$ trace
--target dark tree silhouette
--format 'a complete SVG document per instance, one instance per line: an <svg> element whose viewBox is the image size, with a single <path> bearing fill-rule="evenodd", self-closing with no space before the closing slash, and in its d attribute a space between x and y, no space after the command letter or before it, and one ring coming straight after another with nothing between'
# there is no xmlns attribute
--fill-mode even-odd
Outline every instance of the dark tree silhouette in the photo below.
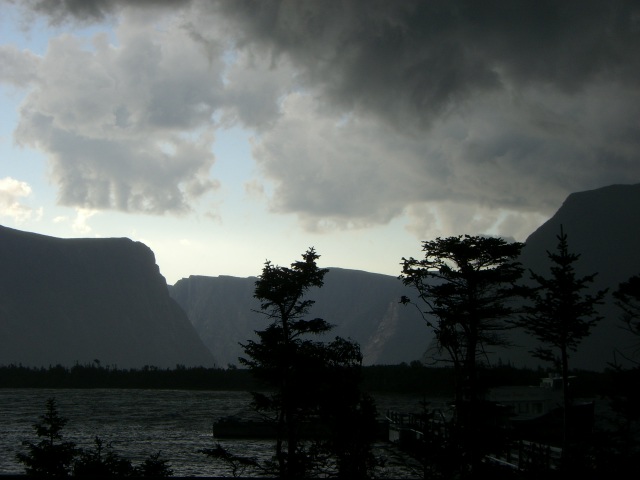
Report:
<svg viewBox="0 0 640 480"><path fill-rule="evenodd" d="M636 336L640 336L640 276L636 275L624 282L620 283L613 295L616 300L616 305L622 309L623 313L623 320L628 330Z"/></svg>
<svg viewBox="0 0 640 480"><path fill-rule="evenodd" d="M456 399L460 401L476 399L478 392L475 385L477 360L484 354L487 346L506 345L504 333L507 328L506 320L515 312L510 302L521 292L515 285L524 270L516 260L523 245L519 243L509 243L499 238L464 235L423 242L424 259L403 258L401 278L404 284L413 287L426 308L421 311L426 322L434 331L439 348L446 351L456 373ZM408 297L402 297L402 303L411 303Z"/></svg>
<svg viewBox="0 0 640 480"><path fill-rule="evenodd" d="M290 267L276 266L267 261L256 284L254 296L260 301L261 311L270 322L266 329L257 332L258 341L251 340L242 345L248 357L239 359L242 364L250 368L256 378L268 386L271 393L252 392L253 403L256 410L270 417L276 426L275 461L279 478L304 478L315 464L314 451L319 453L327 449L317 447L320 443L316 442L310 450L301 433L317 427L321 418L327 424L338 415L343 415L352 407L350 422L369 420L373 422L375 413L367 410L365 414L355 415L356 409L366 400L358 388L362 356L358 344L340 338L328 343L313 339L331 330L332 325L320 318L304 319L314 302L305 298L309 290L323 286L323 279L328 270L319 268L316 263L319 255L311 248L302 255L302 260L294 262ZM338 457L337 463L340 471L353 470L355 461L366 461L366 455L354 455L352 446L344 442L355 437L345 435L340 439L332 438L333 442L325 443L330 453ZM321 437L331 436L330 431ZM358 441L366 441L362 436ZM345 379L349 379L348 388Z"/></svg>
<svg viewBox="0 0 640 480"><path fill-rule="evenodd" d="M313 369L312 390L316 396L318 404L318 418L324 426L326 434L320 443L320 451L335 461L338 478L354 480L369 478L371 470L379 463L373 455L371 447L377 438L376 407L373 398L362 390L362 356L357 343L337 337L333 341L320 348L314 356L318 367Z"/></svg>
<svg viewBox="0 0 640 480"><path fill-rule="evenodd" d="M93 478L146 477L150 476L158 478L171 476L173 472L167 461L160 458L160 453L150 456L138 467L133 468L131 460L119 456L108 443L105 448L103 441L96 435L94 443L96 448L90 449L77 448L75 443L63 441L62 430L67 423L67 419L59 415L55 399L51 398L46 401L46 410L44 415L40 416L40 422L33 425L37 436L43 439L37 443L25 441L21 443L28 448L28 453L17 453L16 458L25 465L26 474L35 477L67 477L72 474L76 477Z"/></svg>
<svg viewBox="0 0 640 480"><path fill-rule="evenodd" d="M152 454L143 461L135 470L135 475L145 477L162 478L171 477L173 474L173 470L168 460L161 458L161 452L159 451L154 454Z"/></svg>
<svg viewBox="0 0 640 480"><path fill-rule="evenodd" d="M405 284L414 288L425 309L418 307L427 323L434 331L439 349L446 351L454 369L456 384L456 406L458 413L458 426L465 440L467 453L471 455L471 466L477 461L477 424L479 391L477 380L478 359L486 353L486 347L506 344L504 333L507 327L506 321L514 312L511 301L522 292L514 283L521 277L523 270L517 259L523 245L519 243L509 243L500 238L464 235L442 238L423 242L424 259L403 258L401 278ZM408 297L402 297L401 303L412 303Z"/></svg>
<svg viewBox="0 0 640 480"><path fill-rule="evenodd" d="M93 478L100 477L123 477L132 476L135 471L130 460L120 457L114 450L110 444L104 445L104 442L96 435L94 442L96 448L90 449L84 449L79 452L78 458L74 461L73 474L77 477Z"/></svg>
<svg viewBox="0 0 640 480"><path fill-rule="evenodd" d="M640 403L640 361L637 357L638 349L636 349L631 357L624 354L625 359L631 362L631 366L624 366L615 362L611 366L611 370L607 372L610 377L610 384L606 396L609 400L609 406L614 415L611 419L612 428L605 432L599 448L595 449L596 468L600 468L606 475L623 477L626 472L634 469L640 452L640 411L637 407ZM619 284L617 289L613 293L615 304L623 311L622 318L625 329L635 336L640 336L640 276L634 275L626 281Z"/></svg>
<svg viewBox="0 0 640 480"><path fill-rule="evenodd" d="M556 253L546 252L551 263L549 278L530 271L532 280L537 284L531 291L532 303L524 307L524 314L515 322L545 345L537 348L533 353L537 358L554 363L561 371L563 387L564 426L563 450L566 455L569 440L571 400L569 378L569 359L571 352L575 352L582 340L590 334L590 329L602 319L595 306L601 304L607 290L601 290L592 295L585 291L594 280L596 274L577 277L574 266L581 256L569 252L567 237L561 226Z"/></svg>
<svg viewBox="0 0 640 480"><path fill-rule="evenodd" d="M313 248L304 253L301 261L294 262L290 268L273 265L270 261L266 262L261 275L256 282L254 295L261 303L261 310L271 323L265 330L256 332L259 338L258 342L251 340L242 345L248 358L241 358L240 362L251 369L255 376L276 390L274 394L253 393L255 407L259 411L273 413L277 424L276 455L279 475L283 478L299 478L304 476L308 467L305 463L309 457L302 449L299 431L301 422L314 402L301 387L309 373L302 349L312 345L307 341L303 342L302 337L308 334L320 334L331 330L331 325L321 319L303 320L314 302L303 298L310 288L322 286L324 276L328 270L319 268L316 263L319 257Z"/></svg>
<svg viewBox="0 0 640 480"><path fill-rule="evenodd" d="M40 422L33 425L36 435L43 439L37 443L25 441L21 444L27 447L29 453L18 453L16 457L18 461L24 464L27 475L39 477L65 477L70 475L74 458L77 452L75 443L63 441L62 431L68 420L59 415L55 399L50 397L46 403L46 413L40 417Z"/></svg>

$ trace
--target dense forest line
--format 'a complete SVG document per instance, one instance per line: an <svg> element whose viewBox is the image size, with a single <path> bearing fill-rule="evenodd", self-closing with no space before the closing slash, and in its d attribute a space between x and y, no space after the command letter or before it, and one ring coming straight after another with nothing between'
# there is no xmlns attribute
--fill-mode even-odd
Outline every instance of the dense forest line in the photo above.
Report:
<svg viewBox="0 0 640 480"><path fill-rule="evenodd" d="M236 368L214 368L177 366L172 369L164 369L152 366L146 366L140 369L120 369L114 366L102 366L97 363L87 365L36 367L17 365L0 366L0 388L79 388L120 388L196 390L233 390L244 391L258 389L259 385L248 369ZM362 385L364 390L372 392L417 394L421 395L444 396L453 394L453 373L450 368L425 366L417 361L410 364L362 366ZM481 373L482 383L488 388L504 385L537 385L546 372L541 369L518 368L508 365L500 365L492 368L485 368ZM598 395L605 391L613 373L609 371L602 372L580 371L574 373L578 380L576 384L577 394L584 396Z"/></svg>

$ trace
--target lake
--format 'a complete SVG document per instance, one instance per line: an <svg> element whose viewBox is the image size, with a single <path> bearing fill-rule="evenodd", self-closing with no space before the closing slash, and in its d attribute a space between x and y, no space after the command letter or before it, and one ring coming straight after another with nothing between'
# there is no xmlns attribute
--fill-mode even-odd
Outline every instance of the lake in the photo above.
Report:
<svg viewBox="0 0 640 480"><path fill-rule="evenodd" d="M247 409L251 398L248 392L228 391L208 391L108 389L0 389L0 474L24 474L24 466L15 460L16 453L25 450L21 444L23 440L37 442L33 427L45 410L46 399L55 397L60 415L69 420L63 431L64 439L75 442L79 447L93 448L95 436L99 436L106 444L111 442L116 453L138 464L150 455L161 452L161 458L168 460L176 476L231 476L231 471L222 464L211 460L198 451L204 448L213 447L215 443L212 433L212 424L215 419ZM410 465L395 448L388 444L379 444L375 452L387 458L387 465L376 473L379 478L421 478L419 471ZM233 452L267 459L272 455L272 443L264 440L223 440L219 442ZM388 408L403 410L415 410L418 400L414 397L388 395L376 397L379 411L383 412Z"/></svg>

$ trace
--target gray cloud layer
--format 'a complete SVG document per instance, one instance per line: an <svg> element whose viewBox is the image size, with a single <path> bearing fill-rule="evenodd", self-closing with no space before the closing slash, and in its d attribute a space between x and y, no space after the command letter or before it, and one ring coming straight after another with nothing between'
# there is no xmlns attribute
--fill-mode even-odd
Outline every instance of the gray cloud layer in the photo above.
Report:
<svg viewBox="0 0 640 480"><path fill-rule="evenodd" d="M53 155L53 175L64 203L155 212L188 210L189 204L216 185L207 175L214 161L209 151L216 126L211 115L256 129L254 155L265 175L276 184L270 203L275 212L296 213L308 228L351 228L386 222L404 212L414 217L413 230L424 232L434 213L475 220L479 228L496 221L499 208L514 213L504 223L504 230L520 231L530 227L529 213L551 213L568 193L614 183L640 182L640 55L640 6L635 1L404 1L355 0L340 2L299 1L143 2L66 0L55 2L31 1L33 11L48 15L52 22L87 22L118 18L117 47L98 42L90 52L82 49L72 37L56 39L38 69L38 84L24 105L18 139L39 145ZM33 70L33 59L16 60L15 52L4 53L14 57L12 79Z"/></svg>

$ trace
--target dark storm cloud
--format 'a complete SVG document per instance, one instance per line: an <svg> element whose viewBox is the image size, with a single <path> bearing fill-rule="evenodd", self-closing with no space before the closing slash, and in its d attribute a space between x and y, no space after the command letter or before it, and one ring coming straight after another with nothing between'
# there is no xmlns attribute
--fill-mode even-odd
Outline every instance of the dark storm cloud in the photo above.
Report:
<svg viewBox="0 0 640 480"><path fill-rule="evenodd" d="M239 25L237 42L241 45L253 44L270 47L275 55L286 54L305 70L307 83L317 87L342 106L362 107L385 117L425 119L453 107L475 93L503 89L506 83L521 86L533 84L551 85L565 92L576 92L594 80L616 81L636 85L640 69L640 56L635 54L640 48L640 5L634 0L569 0L565 1L499 0L478 2L473 0L395 1L380 0L321 1L311 0L240 0L205 2L182 0L147 1L103 0L32 0L32 8L59 22L65 19L102 20L124 5L140 7L179 7L194 3L202 9L222 14Z"/></svg>
<svg viewBox="0 0 640 480"><path fill-rule="evenodd" d="M608 184L640 181L640 88L640 3L631 1L413 1L399 2L354 0L347 2L284 1L254 1L222 2L222 12L238 24L239 45L270 51L273 58L288 57L300 71L298 79L317 101L305 107L294 125L284 118L265 134L256 155L268 174L278 182L273 205L278 211L295 212L316 227L329 217L337 223L384 223L404 208L435 201L440 213L460 210L453 202L475 209L552 213L569 193ZM303 133L305 121L309 132L324 129L323 138ZM351 119L336 127L340 115L349 114ZM333 114L334 130L325 126ZM374 123L362 122L368 116ZM515 222L511 216L504 225Z"/></svg>
<svg viewBox="0 0 640 480"><path fill-rule="evenodd" d="M296 214L309 229L347 228L386 223L405 212L413 218L412 230L425 233L427 223L437 218L450 229L465 228L448 219L455 217L482 230L508 211L503 228L523 231L533 223L528 215L551 214L569 193L615 183L640 182L640 3L631 0L503 1L262 0L132 2L106 1L30 1L34 10L47 15L53 23L99 21L127 13L129 20L144 11L183 12L179 27L164 41L151 39L155 30L130 22L120 37L120 59L138 52L141 64L118 70L127 101L103 118L80 128L95 138L106 117L138 127L136 135L125 138L132 147L144 134L160 139L164 128L177 133L203 127L214 112L224 121L255 129L254 156L264 174L276 185L270 199L274 211ZM83 107L92 95L73 94L71 105L55 116L58 123L78 131L78 121L94 110ZM181 63L177 54L169 66L143 49L145 41L161 53L177 42L182 51L192 52L195 43L204 54L192 54ZM36 111L50 111L48 102L64 95L52 81L27 103ZM78 92L92 92L99 81L97 72ZM136 71L150 74L137 82L150 88L141 94L135 86ZM212 162L201 150L200 173ZM125 62L109 60L107 71ZM180 169L183 181L194 170ZM208 78L199 63L211 65Z"/></svg>
<svg viewBox="0 0 640 480"><path fill-rule="evenodd" d="M242 41L271 46L276 53L286 53L305 69L309 83L319 87L329 98L343 106L361 108L393 121L401 120L427 122L435 115L450 111L471 96L503 89L509 86L550 85L564 92L577 92L592 81L615 81L636 86L640 68L640 57L634 53L640 50L640 6L635 1L571 1L551 2L534 0L480 2L474 1L408 1L398 2L363 0L343 2L320 2L312 1L245 1L223 2L223 11L241 25Z"/></svg>

